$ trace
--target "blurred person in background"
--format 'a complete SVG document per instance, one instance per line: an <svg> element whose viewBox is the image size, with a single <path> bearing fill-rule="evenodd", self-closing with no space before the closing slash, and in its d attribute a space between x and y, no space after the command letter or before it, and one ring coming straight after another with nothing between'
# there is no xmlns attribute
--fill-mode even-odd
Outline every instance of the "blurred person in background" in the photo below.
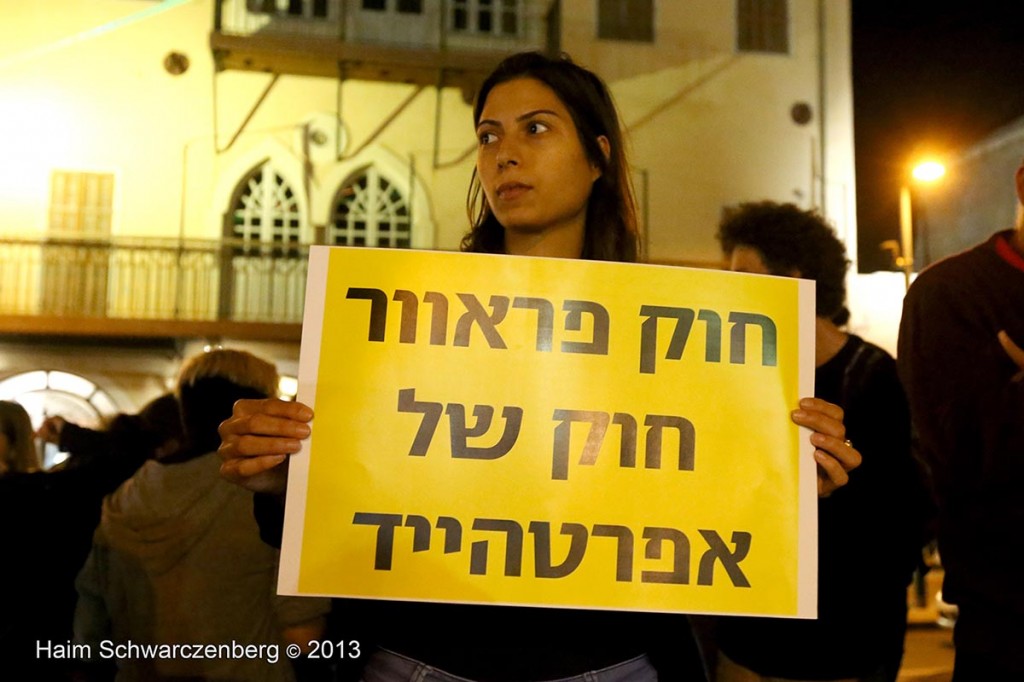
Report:
<svg viewBox="0 0 1024 682"><path fill-rule="evenodd" d="M172 393L165 393L150 401L136 414L121 413L114 416L105 429L93 429L77 425L58 415L46 417L35 435L43 442L56 445L59 450L68 454L68 458L51 469L50 473L75 470L88 470L90 479L107 495L129 477L148 459L168 456L181 447L182 435L181 417L177 397Z"/></svg>
<svg viewBox="0 0 1024 682"><path fill-rule="evenodd" d="M818 619L808 620L727 617L716 620L714 637L720 652L717 679L721 682L756 682L766 680L845 680L863 682L894 682L902 659L907 611L907 589L921 553L930 506L921 472L912 456L909 412L893 359L886 351L842 329L850 317L846 306L845 275L849 264L843 245L820 214L769 201L743 204L727 212L719 228L718 238L733 271L810 279L816 283L815 358L815 396L841 406L845 414L846 434L862 454L862 465L849 473L849 484L819 499Z"/></svg>
<svg viewBox="0 0 1024 682"><path fill-rule="evenodd" d="M19 403L10 401L0 401L0 476L13 473L29 473L41 470L40 463L34 439L34 433L29 415Z"/></svg>
<svg viewBox="0 0 1024 682"><path fill-rule="evenodd" d="M114 643L220 645L277 645L279 656L245 659L223 656L201 659L178 657L117 661L116 680L159 680L204 679L272 682L294 680L294 671L283 647L289 642L304 645L322 633L329 600L275 596L278 552L261 542L253 515L252 494L221 479L217 426L230 415L234 402L277 395L278 375L273 365L245 351L215 350L192 357L181 368L176 390L184 429L183 446L162 460L150 460L104 501L91 552L76 582L80 598L75 612L74 641L90 645L95 656L103 639ZM101 665L89 673L108 674Z"/></svg>
<svg viewBox="0 0 1024 682"><path fill-rule="evenodd" d="M49 470L0 476L0 517L9 521L0 528L0 545L11 559L0 563L0 680L15 672L33 679L65 679L70 669L69 661L37 656L36 641L66 642L71 639L73 615L77 596L73 582L91 549L93 533L99 520L102 499L132 475L145 460L177 450L183 437L177 398L168 393L147 403L138 414L117 414L105 430L82 428L58 416L46 417L37 434L41 441L58 443L70 458ZM21 442L31 443L31 425L26 414L19 430ZM1 403L0 409L17 412L5 406L17 404Z"/></svg>

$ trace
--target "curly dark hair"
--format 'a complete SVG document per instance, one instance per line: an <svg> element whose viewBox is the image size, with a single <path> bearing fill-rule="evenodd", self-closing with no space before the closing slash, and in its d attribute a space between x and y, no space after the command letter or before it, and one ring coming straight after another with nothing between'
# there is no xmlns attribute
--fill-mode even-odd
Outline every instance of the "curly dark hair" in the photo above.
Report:
<svg viewBox="0 0 1024 682"><path fill-rule="evenodd" d="M565 54L556 59L537 52L517 53L503 60L482 84L474 106L474 124L478 124L489 93L497 85L520 78L530 78L540 81L554 92L570 113L588 160L599 168L601 176L594 182L587 207L583 253L583 259L634 262L639 259L639 242L635 200L624 149L624 140L615 106L604 82L594 73L576 64ZM474 169L466 205L472 229L461 241L461 250L470 252L503 253L505 249L503 228L493 214L482 191L476 169ZM598 144L599 136L607 137L611 154L606 158Z"/></svg>
<svg viewBox="0 0 1024 682"><path fill-rule="evenodd" d="M814 211L805 211L790 203L781 204L769 201L744 203L725 210L717 236L727 257L738 247L748 247L757 250L771 274L786 276L797 270L802 278L813 279L816 283L816 315L840 325L849 321L849 312L845 305L846 298L845 275L850 263L846 256L845 247L822 216Z"/></svg>

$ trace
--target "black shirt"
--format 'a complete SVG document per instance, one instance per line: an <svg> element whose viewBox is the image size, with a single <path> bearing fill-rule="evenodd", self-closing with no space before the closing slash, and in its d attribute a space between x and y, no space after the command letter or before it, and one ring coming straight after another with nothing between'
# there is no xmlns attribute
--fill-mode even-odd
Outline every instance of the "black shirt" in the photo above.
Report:
<svg viewBox="0 0 1024 682"><path fill-rule="evenodd" d="M929 504L921 474L911 454L908 406L896 374L895 361L883 350L852 335L838 354L815 370L815 396L844 407L847 436L862 454L862 465L850 473L850 482L819 502L818 620L724 617L718 622L718 645L729 658L761 674L796 679L829 679L865 676L901 655L906 621L907 587L920 554Z"/></svg>

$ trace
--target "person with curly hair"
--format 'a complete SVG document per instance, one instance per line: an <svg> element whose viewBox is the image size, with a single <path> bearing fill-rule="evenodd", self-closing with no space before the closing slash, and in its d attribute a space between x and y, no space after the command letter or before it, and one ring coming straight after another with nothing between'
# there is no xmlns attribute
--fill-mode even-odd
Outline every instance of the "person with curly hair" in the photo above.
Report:
<svg viewBox="0 0 1024 682"><path fill-rule="evenodd" d="M788 204L768 202L746 203L727 211L717 234L732 271L810 279L816 283L815 396L843 407L848 436L863 455L862 466L851 472L848 485L819 500L818 620L722 618L717 621L715 638L720 652L718 672L719 682L756 682L760 680L849 680L879 682L895 680L902 656L906 623L907 589L923 543L928 507L921 475L911 454L909 412L893 358L882 349L841 328L850 317L846 305L845 276L849 263L842 243L819 214Z"/></svg>

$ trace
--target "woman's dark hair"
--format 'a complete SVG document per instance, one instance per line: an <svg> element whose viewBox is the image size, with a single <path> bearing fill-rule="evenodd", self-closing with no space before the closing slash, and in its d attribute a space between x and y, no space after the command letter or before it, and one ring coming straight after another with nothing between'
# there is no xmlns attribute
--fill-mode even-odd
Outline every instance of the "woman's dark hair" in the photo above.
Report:
<svg viewBox="0 0 1024 682"><path fill-rule="evenodd" d="M144 455L148 458L152 457L158 449L173 441L179 446L183 439L183 428L178 398L172 393L166 393L150 401L136 414L118 414L110 422L107 431L118 440L118 448L130 449Z"/></svg>
<svg viewBox="0 0 1024 682"><path fill-rule="evenodd" d="M846 257L845 247L821 215L813 211L805 211L794 205L765 201L744 204L726 210L717 235L725 255L730 256L737 247L749 247L758 251L771 274L787 276L795 270L804 278L816 281L816 314L841 326L849 320L849 312L845 306L845 275L850 262Z"/></svg>
<svg viewBox="0 0 1024 682"><path fill-rule="evenodd" d="M474 124L478 124L489 93L496 85L522 78L536 79L551 89L570 113L586 156L601 172L601 176L594 182L587 207L583 253L583 259L635 262L639 259L639 243L635 200L624 150L624 141L615 107L607 87L596 74L572 62L568 55L552 58L536 52L514 54L502 61L484 82L477 96L474 108ZM474 170L466 203L472 230L462 239L462 251L492 253L504 253L504 230L493 214L482 191L476 169ZM609 141L610 153L607 159L597 141L601 135Z"/></svg>
<svg viewBox="0 0 1024 682"><path fill-rule="evenodd" d="M8 450L0 456L0 475L8 472L25 473L36 471L41 468L35 447L34 432L30 417L22 405L13 401L0 401L0 431L7 440Z"/></svg>

